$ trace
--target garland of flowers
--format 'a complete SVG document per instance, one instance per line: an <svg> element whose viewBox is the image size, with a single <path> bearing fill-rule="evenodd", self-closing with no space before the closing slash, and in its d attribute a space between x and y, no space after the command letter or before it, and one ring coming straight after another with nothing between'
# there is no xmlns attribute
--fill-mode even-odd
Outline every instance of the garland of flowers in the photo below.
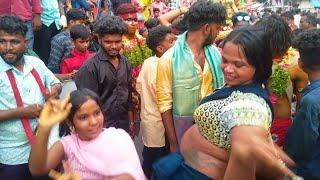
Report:
<svg viewBox="0 0 320 180"><path fill-rule="evenodd" d="M271 79L271 83L270 88L274 94L278 97L282 95L285 91L288 85L288 81L290 77L289 74L288 69L290 62L291 57L293 54L293 49L290 47L279 63L274 66L276 66L273 73L272 74Z"/></svg>
<svg viewBox="0 0 320 180"><path fill-rule="evenodd" d="M284 93L288 85L288 82L289 74L288 70L279 65L277 65L277 66L274 71L274 72L271 77L271 83L270 87L272 91L275 95L279 97L280 96Z"/></svg>
<svg viewBox="0 0 320 180"><path fill-rule="evenodd" d="M132 85L131 83L132 89L132 94L133 110L134 122L137 123L140 121L140 112L141 108L140 97L139 93L136 90L136 80L140 72L142 67L143 61L152 56L152 50L147 47L146 43L144 38L138 34L136 34L136 38L131 40L127 39L128 38L124 37L123 42L124 46L123 47L123 55L128 59L131 64L132 70Z"/></svg>
<svg viewBox="0 0 320 180"><path fill-rule="evenodd" d="M143 61L152 56L152 52L147 46L145 42L141 43L143 44L139 44L136 46L130 45L126 45L125 44L123 53L126 58L130 61L132 68L133 69L137 67L138 66L143 64Z"/></svg>

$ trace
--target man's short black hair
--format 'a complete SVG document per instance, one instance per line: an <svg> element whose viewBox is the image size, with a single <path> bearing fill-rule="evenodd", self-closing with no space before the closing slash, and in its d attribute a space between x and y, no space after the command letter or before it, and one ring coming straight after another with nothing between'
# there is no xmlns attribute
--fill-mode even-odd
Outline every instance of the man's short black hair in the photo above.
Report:
<svg viewBox="0 0 320 180"><path fill-rule="evenodd" d="M214 3L211 1L197 1L196 3L192 5L188 12L184 15L188 16L188 30L190 31L194 31L198 30L206 24L216 23L217 24L224 24L226 19L227 15L225 8L219 3Z"/></svg>
<svg viewBox="0 0 320 180"><path fill-rule="evenodd" d="M5 15L1 15L0 18L0 31L4 31L4 32L9 34L11 35L15 34L17 35L21 35L24 37L26 37L26 34L28 30L26 25L24 23L22 19L16 16Z"/></svg>
<svg viewBox="0 0 320 180"><path fill-rule="evenodd" d="M234 14L231 19L234 27L239 21L238 18L238 16L246 17L244 16L249 16L250 18L249 22L251 19L251 18L248 13L242 12L238 12Z"/></svg>
<svg viewBox="0 0 320 180"><path fill-rule="evenodd" d="M286 11L280 15L282 16L280 17L285 17L290 19L293 20L294 20L294 15L292 11Z"/></svg>
<svg viewBox="0 0 320 180"><path fill-rule="evenodd" d="M79 20L86 20L87 16L86 18L86 14L83 10L77 9L73 9L69 10L66 14L66 18L68 23L69 24L72 19L74 21Z"/></svg>
<svg viewBox="0 0 320 180"><path fill-rule="evenodd" d="M155 18L151 18L149 19L144 23L146 28L150 30L151 29L154 27L158 26L159 24L159 20Z"/></svg>
<svg viewBox="0 0 320 180"><path fill-rule="evenodd" d="M116 16L107 16L102 18L94 24L94 32L96 32L99 36L103 36L107 34L120 34L122 35L127 33L128 31L127 27L124 22L120 17Z"/></svg>
<svg viewBox="0 0 320 180"><path fill-rule="evenodd" d="M139 34L142 35L143 35L144 32L148 30L146 29L148 28L144 27L140 29L139 30Z"/></svg>
<svg viewBox="0 0 320 180"><path fill-rule="evenodd" d="M155 27L150 30L146 39L147 46L154 52L158 51L156 50L157 46L159 46L161 42L165 39L167 34L172 33L172 31L170 27L168 27L160 25L160 26Z"/></svg>
<svg viewBox="0 0 320 180"><path fill-rule="evenodd" d="M312 70L320 71L320 63L319 59L320 55L320 30L318 29L309 29L311 30L306 30L300 33L293 41L293 47L297 49L298 49L300 55L300 59L303 63L304 66L309 69Z"/></svg>
<svg viewBox="0 0 320 180"><path fill-rule="evenodd" d="M306 16L307 20L307 22L309 22L312 26L316 26L317 24L317 18L315 14L310 12L303 12L305 13L301 13L301 17L304 16Z"/></svg>
<svg viewBox="0 0 320 180"><path fill-rule="evenodd" d="M79 38L82 39L86 39L90 37L90 33L86 27L82 25L75 25L71 27L70 32L71 39L75 40L74 41Z"/></svg>

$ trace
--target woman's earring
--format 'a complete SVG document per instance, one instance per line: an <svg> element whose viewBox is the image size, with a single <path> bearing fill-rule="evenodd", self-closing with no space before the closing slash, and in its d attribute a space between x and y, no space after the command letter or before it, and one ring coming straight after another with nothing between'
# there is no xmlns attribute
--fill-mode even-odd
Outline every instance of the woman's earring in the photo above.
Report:
<svg viewBox="0 0 320 180"><path fill-rule="evenodd" d="M70 130L73 134L75 131L75 130L74 126L70 126Z"/></svg>

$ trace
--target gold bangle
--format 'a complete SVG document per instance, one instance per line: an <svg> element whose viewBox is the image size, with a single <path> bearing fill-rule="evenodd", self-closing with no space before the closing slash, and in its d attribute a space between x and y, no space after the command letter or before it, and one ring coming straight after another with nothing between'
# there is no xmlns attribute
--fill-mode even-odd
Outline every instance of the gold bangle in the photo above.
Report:
<svg viewBox="0 0 320 180"><path fill-rule="evenodd" d="M181 8L179 8L180 15L179 13L180 16L182 13Z"/></svg>

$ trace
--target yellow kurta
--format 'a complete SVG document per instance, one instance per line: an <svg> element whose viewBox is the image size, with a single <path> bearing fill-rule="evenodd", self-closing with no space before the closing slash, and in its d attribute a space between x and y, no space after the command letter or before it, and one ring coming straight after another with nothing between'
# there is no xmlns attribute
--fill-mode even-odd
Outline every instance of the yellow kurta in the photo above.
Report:
<svg viewBox="0 0 320 180"><path fill-rule="evenodd" d="M172 85L173 81L172 76L172 60L174 48L171 48L161 57L159 61L157 70L156 87L157 87L156 91L157 101L158 107L161 113L162 113L168 110L172 109L173 101L173 97L172 93L173 93ZM199 103L205 97L213 92L213 79L210 67L206 59L203 71L199 64L197 64L194 60L194 63L198 76L200 82L200 86Z"/></svg>

